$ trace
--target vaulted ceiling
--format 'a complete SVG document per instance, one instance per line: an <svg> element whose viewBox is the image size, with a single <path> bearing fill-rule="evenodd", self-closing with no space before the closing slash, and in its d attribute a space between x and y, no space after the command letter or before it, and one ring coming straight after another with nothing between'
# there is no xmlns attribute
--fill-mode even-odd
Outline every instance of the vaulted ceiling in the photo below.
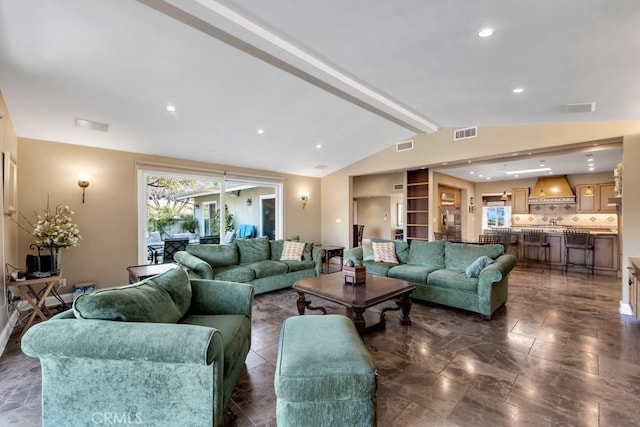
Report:
<svg viewBox="0 0 640 427"><path fill-rule="evenodd" d="M420 132L432 132L441 127L453 127L564 122L636 120L640 115L640 3L636 0L562 0L521 1L487 0L322 1L262 0L215 1L211 0L49 0L0 1L0 84L18 136L321 177ZM595 112L568 113L566 104L595 102ZM75 126L78 118L108 125L107 132ZM478 37L481 28L494 28L492 37Z"/></svg>

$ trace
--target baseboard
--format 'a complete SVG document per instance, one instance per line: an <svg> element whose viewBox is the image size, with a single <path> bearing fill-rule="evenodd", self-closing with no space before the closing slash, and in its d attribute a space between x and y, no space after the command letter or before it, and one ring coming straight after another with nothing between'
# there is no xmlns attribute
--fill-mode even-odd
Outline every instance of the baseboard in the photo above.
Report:
<svg viewBox="0 0 640 427"><path fill-rule="evenodd" d="M48 308L49 307L60 305L60 301L56 298L52 296L46 297L45 304ZM22 300L17 303L17 307L19 311L27 310L31 307L27 301ZM60 294L60 296L65 303L71 304L73 301L73 293L66 293L64 294Z"/></svg>
<svg viewBox="0 0 640 427"><path fill-rule="evenodd" d="M630 304L621 302L620 300L619 312L624 315L629 315L633 316L633 312L631 308Z"/></svg>
<svg viewBox="0 0 640 427"><path fill-rule="evenodd" d="M0 333L0 356L3 354L10 337L13 331L13 329L18 319L18 311L14 310L9 317L8 320L3 329Z"/></svg>

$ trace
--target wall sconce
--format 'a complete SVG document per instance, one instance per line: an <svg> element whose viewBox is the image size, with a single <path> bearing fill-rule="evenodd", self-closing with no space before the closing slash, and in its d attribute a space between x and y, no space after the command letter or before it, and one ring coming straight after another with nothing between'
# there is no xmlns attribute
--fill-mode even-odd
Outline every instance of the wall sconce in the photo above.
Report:
<svg viewBox="0 0 640 427"><path fill-rule="evenodd" d="M301 199L303 202L302 208L304 209L309 199L309 193L303 193L301 197Z"/></svg>
<svg viewBox="0 0 640 427"><path fill-rule="evenodd" d="M82 188L82 202L84 205L85 201L85 190L89 185L90 175L85 173L78 173L77 178L78 176L78 186Z"/></svg>
<svg viewBox="0 0 640 427"><path fill-rule="evenodd" d="M253 205L252 204L252 199L250 196L246 201L246 205L249 206Z"/></svg>

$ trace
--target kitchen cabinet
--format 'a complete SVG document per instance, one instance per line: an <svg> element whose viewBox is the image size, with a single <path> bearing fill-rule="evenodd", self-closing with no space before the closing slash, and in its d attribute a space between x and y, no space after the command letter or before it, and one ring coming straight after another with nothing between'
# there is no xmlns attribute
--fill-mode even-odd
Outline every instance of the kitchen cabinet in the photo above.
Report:
<svg viewBox="0 0 640 427"><path fill-rule="evenodd" d="M428 169L420 169L407 171L406 212L406 220L407 240L429 240L429 194Z"/></svg>
<svg viewBox="0 0 640 427"><path fill-rule="evenodd" d="M582 184L576 185L577 209L575 210L579 213L593 213L616 212L616 206L608 206L608 201L609 197L614 197L615 186L613 182L610 183L592 184ZM586 194L591 191L592 195Z"/></svg>
<svg viewBox="0 0 640 427"><path fill-rule="evenodd" d="M599 212L617 212L617 205L609 206L608 203L609 198L615 197L615 182L600 184L599 187Z"/></svg>
<svg viewBox="0 0 640 427"><path fill-rule="evenodd" d="M593 253L594 261L594 267L596 274L611 275L618 275L620 268L620 254L619 243L617 234L601 233L595 232L591 234L591 241L594 247ZM555 269L564 269L565 258L566 254L564 240L564 234L560 231L551 231L545 233L545 241L550 244L548 255L551 266ZM582 262L583 254L579 251L571 251L570 255L572 262ZM523 259L523 245L519 245L518 251L516 255L519 259ZM587 271L576 267L570 267L571 271ZM514 232L518 237L518 241L522 241L521 233ZM542 251L540 251L540 255L538 259L542 259Z"/></svg>
<svg viewBox="0 0 640 427"><path fill-rule="evenodd" d="M529 198L529 188L512 188L512 214L525 214L529 213L528 196Z"/></svg>

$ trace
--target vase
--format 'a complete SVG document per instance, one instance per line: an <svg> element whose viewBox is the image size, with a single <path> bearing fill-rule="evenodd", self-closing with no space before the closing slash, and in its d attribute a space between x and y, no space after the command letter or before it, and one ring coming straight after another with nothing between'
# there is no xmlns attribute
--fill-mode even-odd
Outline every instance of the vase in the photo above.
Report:
<svg viewBox="0 0 640 427"><path fill-rule="evenodd" d="M62 251L61 250L62 248L58 246L51 246L50 248L51 262L51 270L52 272L56 272L60 270L61 256Z"/></svg>

